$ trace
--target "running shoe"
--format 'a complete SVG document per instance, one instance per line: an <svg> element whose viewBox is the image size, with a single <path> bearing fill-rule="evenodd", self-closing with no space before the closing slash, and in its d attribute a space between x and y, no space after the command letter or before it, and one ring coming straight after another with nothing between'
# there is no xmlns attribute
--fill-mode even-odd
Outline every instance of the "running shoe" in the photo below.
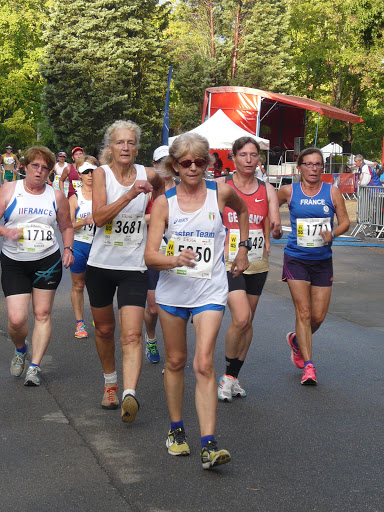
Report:
<svg viewBox="0 0 384 512"><path fill-rule="evenodd" d="M22 376L25 370L25 366L28 353L29 346L27 340L25 343L27 347L27 349L25 353L24 354L18 353L15 348L15 355L11 362L10 371L12 376L17 377L18 377Z"/></svg>
<svg viewBox="0 0 384 512"><path fill-rule="evenodd" d="M125 422L130 423L134 422L135 418L140 406L136 398L133 395L129 394L125 396L125 397L122 403L121 413L122 421Z"/></svg>
<svg viewBox="0 0 384 512"><path fill-rule="evenodd" d="M234 379L232 376L224 375L220 378L218 389L218 399L222 401L231 402L232 402L232 389L234 381Z"/></svg>
<svg viewBox="0 0 384 512"><path fill-rule="evenodd" d="M30 366L27 371L24 383L25 386L39 386L40 384L40 379L39 375L40 371L41 371L39 366Z"/></svg>
<svg viewBox="0 0 384 512"><path fill-rule="evenodd" d="M145 333L145 340L146 346L145 353L148 360L153 364L157 364L160 360L160 355L157 346L157 342L156 337L154 341L150 342L149 342L147 333Z"/></svg>
<svg viewBox="0 0 384 512"><path fill-rule="evenodd" d="M242 388L237 378L235 378L234 380L233 378L232 392L232 396L235 397L246 397L247 395L246 391Z"/></svg>
<svg viewBox="0 0 384 512"><path fill-rule="evenodd" d="M184 429L178 428L173 431L169 430L168 435L166 442L166 446L170 455L179 456L184 456L190 454L190 449L187 443L186 439L186 435Z"/></svg>
<svg viewBox="0 0 384 512"><path fill-rule="evenodd" d="M203 469L209 469L218 465L227 463L231 461L231 455L227 450L223 449L219 450L216 441L208 441L207 445L201 449L201 460Z"/></svg>
<svg viewBox="0 0 384 512"><path fill-rule="evenodd" d="M76 338L80 339L84 338L88 338L88 332L86 331L85 324L84 322L78 322L76 327L75 336Z"/></svg>
<svg viewBox="0 0 384 512"><path fill-rule="evenodd" d="M288 332L286 336L287 342L291 349L291 359L293 363L297 368L302 369L304 368L304 361L300 350L293 342L294 337L295 339L296 333L292 332Z"/></svg>
<svg viewBox="0 0 384 512"><path fill-rule="evenodd" d="M113 410L118 408L119 402L119 401L117 393L118 389L117 383L114 383L107 386L106 387L105 385L103 398L101 402L101 405L103 409Z"/></svg>
<svg viewBox="0 0 384 512"><path fill-rule="evenodd" d="M316 370L313 364L309 364L304 368L303 373L303 375L301 380L301 384L304 385L317 385L316 372Z"/></svg>

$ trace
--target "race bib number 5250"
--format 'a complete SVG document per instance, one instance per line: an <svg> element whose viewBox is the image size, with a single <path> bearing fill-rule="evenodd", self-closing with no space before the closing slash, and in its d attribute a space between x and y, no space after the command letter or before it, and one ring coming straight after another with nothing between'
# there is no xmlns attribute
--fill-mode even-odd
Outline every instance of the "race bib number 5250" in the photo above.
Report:
<svg viewBox="0 0 384 512"><path fill-rule="evenodd" d="M212 274L214 251L214 238L196 237L172 236L167 245L166 251L166 255L171 256L177 256L185 249L190 249L196 253L195 266L192 268L184 266L171 269L167 271L175 274L194 278L211 279Z"/></svg>

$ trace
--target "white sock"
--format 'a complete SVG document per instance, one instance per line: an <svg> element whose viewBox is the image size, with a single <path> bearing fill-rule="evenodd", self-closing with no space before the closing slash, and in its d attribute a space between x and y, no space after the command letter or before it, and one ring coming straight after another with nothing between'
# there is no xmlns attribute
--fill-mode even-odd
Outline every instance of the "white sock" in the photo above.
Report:
<svg viewBox="0 0 384 512"><path fill-rule="evenodd" d="M117 373L115 370L113 373L109 374L104 374L105 384L113 384L117 383Z"/></svg>
<svg viewBox="0 0 384 512"><path fill-rule="evenodd" d="M135 397L136 395L136 391L132 389L128 389L130 388L126 389L125 389L122 396L122 399L123 401L126 396L127 395L131 395Z"/></svg>
<svg viewBox="0 0 384 512"><path fill-rule="evenodd" d="M153 343L157 341L156 336L153 338L149 338L148 334L146 332L146 340L147 344L149 343Z"/></svg>

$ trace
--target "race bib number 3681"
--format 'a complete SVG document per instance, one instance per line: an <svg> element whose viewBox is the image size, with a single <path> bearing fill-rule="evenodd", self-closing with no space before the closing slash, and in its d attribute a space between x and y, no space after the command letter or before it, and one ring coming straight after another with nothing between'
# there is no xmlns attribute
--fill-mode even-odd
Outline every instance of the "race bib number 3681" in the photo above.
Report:
<svg viewBox="0 0 384 512"><path fill-rule="evenodd" d="M177 256L185 249L190 249L196 253L195 266L192 268L184 266L171 269L168 272L187 277L206 279L211 279L214 256L214 238L196 237L172 236L167 245L166 251L166 255L171 256Z"/></svg>
<svg viewBox="0 0 384 512"><path fill-rule="evenodd" d="M139 247L143 239L145 226L145 219L143 214L127 213L121 213L110 222L105 225L104 232L104 237L103 244L107 246L132 247Z"/></svg>

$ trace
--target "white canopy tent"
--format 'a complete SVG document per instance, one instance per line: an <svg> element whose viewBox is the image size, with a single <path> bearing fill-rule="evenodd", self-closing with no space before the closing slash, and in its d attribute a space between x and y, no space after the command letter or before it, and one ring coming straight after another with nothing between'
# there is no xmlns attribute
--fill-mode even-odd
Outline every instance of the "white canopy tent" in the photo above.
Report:
<svg viewBox="0 0 384 512"><path fill-rule="evenodd" d="M260 148L264 150L269 150L270 141L256 136L244 130L237 125L230 119L226 115L222 110L219 110L202 124L189 132L190 133L197 133L205 137L208 141L211 149L231 149L234 141L240 137L249 136L253 137L260 145ZM169 138L168 144L171 145L172 143L178 136L174 136Z"/></svg>
<svg viewBox="0 0 384 512"><path fill-rule="evenodd" d="M323 154L324 159L325 159L331 155L339 155L343 154L343 149L339 144L335 143L329 143L328 145L324 146L321 150Z"/></svg>

